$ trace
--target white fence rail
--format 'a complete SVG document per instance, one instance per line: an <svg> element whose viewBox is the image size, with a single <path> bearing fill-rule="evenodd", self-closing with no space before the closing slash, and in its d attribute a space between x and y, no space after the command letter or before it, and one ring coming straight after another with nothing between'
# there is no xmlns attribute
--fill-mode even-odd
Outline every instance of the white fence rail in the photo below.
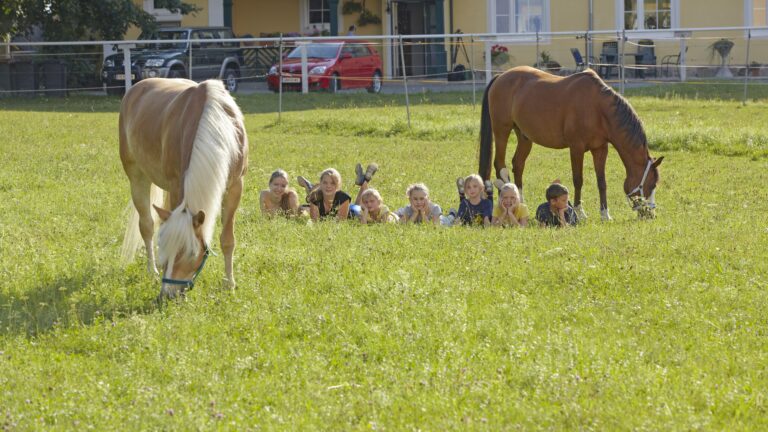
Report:
<svg viewBox="0 0 768 432"><path fill-rule="evenodd" d="M444 83L447 88L466 88L469 83L474 94L494 75L514 66L529 65L565 76L590 66L622 91L627 83L697 82L715 80L744 86L744 99L748 98L749 85L768 81L768 27L719 27L645 31L576 31L518 34L462 33L435 35L255 38L196 40L184 47L183 76L199 80L212 77L225 78L225 68L217 69L206 63L208 53L226 43L240 50L237 75L229 78L238 83L264 82L271 74L281 78L280 67L274 68L287 52L310 43L320 43L340 39L372 44L383 58L382 80L387 88L399 87L407 96L408 86L420 82ZM121 93L136 81L158 73L144 64L133 63L140 48L170 42L166 40L47 42L13 42L0 44L0 97L21 97L34 95L59 96L77 92L104 93ZM310 79L323 77L308 70L305 55L301 63L301 91L308 92ZM105 70L105 58L116 51L123 66L122 73ZM341 75L341 85L364 78ZM282 93L285 85L273 85L272 89ZM253 87L266 91L264 84Z"/></svg>

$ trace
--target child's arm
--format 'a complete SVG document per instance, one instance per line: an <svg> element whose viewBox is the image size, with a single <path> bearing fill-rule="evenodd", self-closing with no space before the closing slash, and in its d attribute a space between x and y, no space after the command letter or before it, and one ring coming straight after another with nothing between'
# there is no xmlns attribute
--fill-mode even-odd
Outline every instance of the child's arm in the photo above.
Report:
<svg viewBox="0 0 768 432"><path fill-rule="evenodd" d="M369 213L368 209L364 207L362 213L360 217L360 222L363 224L367 224L369 219Z"/></svg>
<svg viewBox="0 0 768 432"><path fill-rule="evenodd" d="M298 215L299 211L298 196L295 192L289 192L288 202L289 208L289 213L292 215Z"/></svg>
<svg viewBox="0 0 768 432"><path fill-rule="evenodd" d="M268 211L266 207L265 196L265 191L260 192L259 200L260 210L262 215L268 215Z"/></svg>
<svg viewBox="0 0 768 432"><path fill-rule="evenodd" d="M528 218L526 217L522 218L518 221L520 227L527 227L528 223Z"/></svg>
<svg viewBox="0 0 768 432"><path fill-rule="evenodd" d="M337 214L337 219L338 221L342 221L347 219L349 214L350 201L348 200L347 200L339 206Z"/></svg>
<svg viewBox="0 0 768 432"><path fill-rule="evenodd" d="M483 223L484 227L490 227L491 225L490 218L487 216L485 216L483 220Z"/></svg>
<svg viewBox="0 0 768 432"><path fill-rule="evenodd" d="M319 210L318 206L313 203L310 203L310 216L313 222L314 220L315 222L319 220Z"/></svg>
<svg viewBox="0 0 768 432"><path fill-rule="evenodd" d="M431 214L430 212L430 214L427 219L427 220L431 220L434 225L440 225L440 215L436 214ZM425 210L425 216L427 211L428 210Z"/></svg>

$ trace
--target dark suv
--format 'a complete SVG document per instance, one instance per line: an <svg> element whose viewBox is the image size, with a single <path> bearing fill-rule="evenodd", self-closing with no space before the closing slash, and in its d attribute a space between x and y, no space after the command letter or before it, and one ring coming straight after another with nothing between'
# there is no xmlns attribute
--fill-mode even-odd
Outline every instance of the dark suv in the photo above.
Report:
<svg viewBox="0 0 768 432"><path fill-rule="evenodd" d="M158 77L165 78L187 78L199 81L212 78L222 79L230 93L237 90L241 67L244 63L242 51L237 42L215 42L219 39L231 39L235 37L229 28L219 27L208 27L204 28L163 28L152 34L139 36L144 40L160 40L168 42L157 43L137 44L136 48L131 50L131 78L134 83L146 78ZM123 93L125 82L125 75L122 51L109 56L103 61L102 80L106 85L108 93L115 94Z"/></svg>

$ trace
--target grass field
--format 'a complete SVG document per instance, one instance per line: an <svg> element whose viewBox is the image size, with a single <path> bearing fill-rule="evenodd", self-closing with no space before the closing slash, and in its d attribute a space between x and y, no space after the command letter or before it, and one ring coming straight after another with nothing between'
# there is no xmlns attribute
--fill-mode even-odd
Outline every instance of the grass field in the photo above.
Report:
<svg viewBox="0 0 768 432"><path fill-rule="evenodd" d="M476 170L479 108L471 105L471 94L412 94L412 129L408 128L402 96L288 95L279 125L274 95L240 97L252 148L244 198L238 215L235 293L222 288L222 257L212 258L186 301L156 306L159 280L144 273L144 255L124 269L118 259L129 189L117 153L117 98L0 100L0 423L4 430L178 430L211 429L234 430L476 430L765 430L768 426L768 194L768 150L767 95L751 90L756 99L741 107L739 88L670 87L629 91L629 99L644 120L654 156L664 155L656 221L637 221L622 194L623 168L615 151L609 155L608 192L614 223L599 223L593 168L587 157L584 196L590 221L573 230L497 230L323 223L311 225L259 217L258 193L275 167L312 178L329 165L339 168L349 192L355 162L377 161L381 167L373 182L391 208L404 205L406 185L422 180L432 188L432 198L445 209L458 206L453 179ZM541 201L548 182L557 177L571 185L568 154L535 146L526 170L526 198L531 208Z"/></svg>

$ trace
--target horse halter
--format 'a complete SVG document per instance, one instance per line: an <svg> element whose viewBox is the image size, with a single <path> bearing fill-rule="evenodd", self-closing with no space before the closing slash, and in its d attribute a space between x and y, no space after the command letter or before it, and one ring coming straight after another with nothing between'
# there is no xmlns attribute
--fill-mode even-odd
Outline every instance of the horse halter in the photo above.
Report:
<svg viewBox="0 0 768 432"><path fill-rule="evenodd" d="M164 284L179 285L183 286L182 291L188 291L193 289L195 280L201 272L209 256L212 252L206 243L205 246L205 250L203 259L201 263L195 272L191 279L174 279L162 277L162 283Z"/></svg>
<svg viewBox="0 0 768 432"><path fill-rule="evenodd" d="M651 168L653 165L653 160L649 158L639 185L631 191L626 195L627 199L631 202L631 197L634 193L639 192L641 197L645 199L651 198L650 197L646 198L643 193L643 187ZM653 206L652 202L651 204L652 208Z"/></svg>

